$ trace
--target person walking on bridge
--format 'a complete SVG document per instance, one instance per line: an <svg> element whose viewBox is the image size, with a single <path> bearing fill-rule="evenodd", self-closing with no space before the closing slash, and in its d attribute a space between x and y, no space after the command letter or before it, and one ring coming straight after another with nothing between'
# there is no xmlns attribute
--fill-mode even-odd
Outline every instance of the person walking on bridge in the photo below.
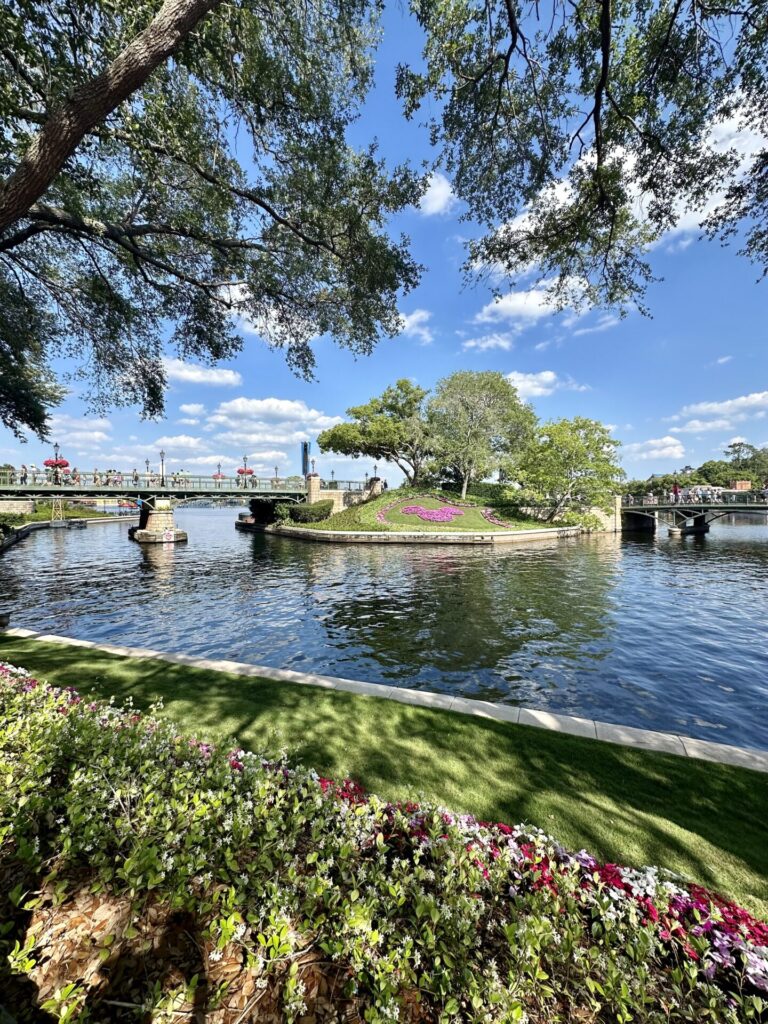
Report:
<svg viewBox="0 0 768 1024"><path fill-rule="evenodd" d="M21 485L27 485L28 471L26 465L22 464L20 468L19 479Z"/></svg>
<svg viewBox="0 0 768 1024"><path fill-rule="evenodd" d="M680 497L680 488L678 483L675 478L672 489L673 501L675 504L679 503Z"/></svg>

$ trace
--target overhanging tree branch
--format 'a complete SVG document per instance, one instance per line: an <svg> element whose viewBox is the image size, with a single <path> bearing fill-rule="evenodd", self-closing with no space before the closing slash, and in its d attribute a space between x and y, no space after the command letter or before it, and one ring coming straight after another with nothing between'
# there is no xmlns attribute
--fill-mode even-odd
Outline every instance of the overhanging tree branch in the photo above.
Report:
<svg viewBox="0 0 768 1024"><path fill-rule="evenodd" d="M0 187L0 235L16 223L45 192L84 137L144 83L156 68L163 64L189 32L222 0L166 0L159 12L146 29L136 36L105 70L95 78L74 90L64 103L54 109L16 168Z"/></svg>

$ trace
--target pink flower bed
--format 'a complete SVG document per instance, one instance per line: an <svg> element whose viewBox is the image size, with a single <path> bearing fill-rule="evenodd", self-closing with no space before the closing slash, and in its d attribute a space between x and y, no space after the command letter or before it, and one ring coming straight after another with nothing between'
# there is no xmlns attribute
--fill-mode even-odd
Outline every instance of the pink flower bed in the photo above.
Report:
<svg viewBox="0 0 768 1024"><path fill-rule="evenodd" d="M402 507L401 512L407 515L415 515L424 521L438 523L451 523L455 517L464 515L462 510L450 505L446 505L437 509L428 509L420 505L410 505Z"/></svg>

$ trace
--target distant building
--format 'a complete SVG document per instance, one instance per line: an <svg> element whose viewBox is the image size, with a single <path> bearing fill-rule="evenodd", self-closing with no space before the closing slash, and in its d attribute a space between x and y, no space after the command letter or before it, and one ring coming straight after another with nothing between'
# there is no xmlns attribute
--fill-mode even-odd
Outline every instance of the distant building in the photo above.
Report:
<svg viewBox="0 0 768 1024"><path fill-rule="evenodd" d="M752 490L752 480L736 480L730 482L730 489L737 491L748 491Z"/></svg>

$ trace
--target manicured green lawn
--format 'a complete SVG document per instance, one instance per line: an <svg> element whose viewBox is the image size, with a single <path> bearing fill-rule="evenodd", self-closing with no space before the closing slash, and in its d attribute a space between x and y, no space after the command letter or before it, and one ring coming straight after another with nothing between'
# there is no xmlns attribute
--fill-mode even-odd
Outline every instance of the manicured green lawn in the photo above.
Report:
<svg viewBox="0 0 768 1024"><path fill-rule="evenodd" d="M0 514L0 522L17 527L30 523L50 521L52 516L52 504L38 502L34 512L21 514L10 514L6 513ZM64 519L98 518L109 517L109 513L83 506L69 505L65 503L62 510L62 514Z"/></svg>
<svg viewBox="0 0 768 1024"><path fill-rule="evenodd" d="M438 509L452 503L453 496L446 492L441 498L418 491L400 489L396 491L387 491L378 498L359 506L352 506L320 522L300 524L301 528L309 528L319 530L340 530L390 532L416 531L421 532L506 532L510 526L514 529L532 529L546 527L546 523L518 514L514 507L507 504L494 510L495 517L510 525L506 527L493 524L483 517L481 509L494 506L492 500L469 497L458 506L462 514L453 518L451 522L435 523L423 520L417 514L401 512L402 507L418 505L427 509ZM375 517L380 510L385 510L386 523L380 523ZM394 502L398 502L394 508L387 508Z"/></svg>
<svg viewBox="0 0 768 1024"><path fill-rule="evenodd" d="M123 701L130 694L142 707L162 696L167 714L202 738L223 739L234 735L243 746L258 751L286 748L294 759L335 778L348 774L387 799L425 797L487 820L528 821L549 831L570 848L584 847L600 857L634 865L659 864L726 893L763 917L768 917L768 775L722 765L635 750L519 726L409 706L396 702L208 671L154 661L122 658L91 650L0 635L0 659L27 667L49 681Z"/></svg>

